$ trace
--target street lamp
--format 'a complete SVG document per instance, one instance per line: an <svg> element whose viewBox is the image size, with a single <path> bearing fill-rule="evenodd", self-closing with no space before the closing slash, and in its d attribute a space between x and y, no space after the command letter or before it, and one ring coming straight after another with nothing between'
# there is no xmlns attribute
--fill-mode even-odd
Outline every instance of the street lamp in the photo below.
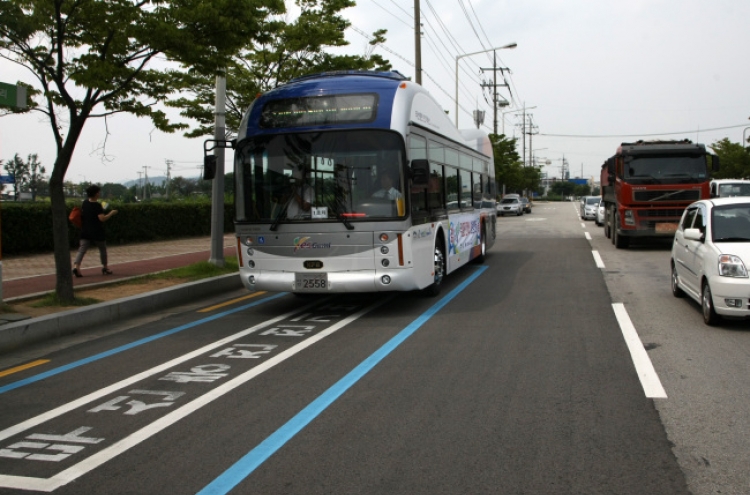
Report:
<svg viewBox="0 0 750 495"><path fill-rule="evenodd" d="M465 54L460 55L456 56L455 65L455 124L458 128L458 111L459 107L458 100L458 63L460 59L466 57L488 52L495 50L506 49L513 49L517 47L517 43L513 42L506 45L481 51Z"/></svg>

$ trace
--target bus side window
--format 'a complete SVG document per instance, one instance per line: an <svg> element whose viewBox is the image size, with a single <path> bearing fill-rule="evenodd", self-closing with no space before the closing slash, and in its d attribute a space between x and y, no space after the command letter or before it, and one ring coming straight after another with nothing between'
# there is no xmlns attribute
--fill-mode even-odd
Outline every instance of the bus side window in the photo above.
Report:
<svg viewBox="0 0 750 495"><path fill-rule="evenodd" d="M444 182L443 165L430 163L430 175L427 188L428 209L441 209L445 208L444 197Z"/></svg>
<svg viewBox="0 0 750 495"><path fill-rule="evenodd" d="M449 210L454 209L460 209L459 202L459 170L452 167L445 167L446 181L445 179L446 187L446 199L447 201L446 206Z"/></svg>

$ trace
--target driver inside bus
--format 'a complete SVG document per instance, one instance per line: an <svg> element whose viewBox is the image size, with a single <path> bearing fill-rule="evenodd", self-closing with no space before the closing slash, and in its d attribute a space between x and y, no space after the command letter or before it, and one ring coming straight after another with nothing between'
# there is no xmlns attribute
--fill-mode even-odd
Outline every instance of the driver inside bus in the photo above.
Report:
<svg viewBox="0 0 750 495"><path fill-rule="evenodd" d="M313 190L308 184L293 184L291 187L291 199L287 199L290 201L287 207L286 218L290 219L301 218L310 218L311 214L310 212L312 203L314 198L313 194Z"/></svg>
<svg viewBox="0 0 750 495"><path fill-rule="evenodd" d="M379 179L381 188L371 195L374 198L380 198L394 200L401 198L402 194L399 190L394 187L393 172L388 170L383 170L380 175Z"/></svg>

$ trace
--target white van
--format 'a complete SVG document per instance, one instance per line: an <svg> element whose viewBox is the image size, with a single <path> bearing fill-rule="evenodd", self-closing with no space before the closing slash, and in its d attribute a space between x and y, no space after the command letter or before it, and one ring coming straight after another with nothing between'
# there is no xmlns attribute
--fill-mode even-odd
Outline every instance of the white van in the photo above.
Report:
<svg viewBox="0 0 750 495"><path fill-rule="evenodd" d="M750 196L750 180L740 179L717 179L710 182L710 198L723 197Z"/></svg>

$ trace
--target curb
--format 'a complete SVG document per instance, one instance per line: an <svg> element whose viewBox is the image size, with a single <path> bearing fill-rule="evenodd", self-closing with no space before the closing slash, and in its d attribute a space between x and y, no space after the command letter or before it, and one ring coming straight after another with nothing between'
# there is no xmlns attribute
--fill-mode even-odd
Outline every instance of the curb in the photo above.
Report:
<svg viewBox="0 0 750 495"><path fill-rule="evenodd" d="M75 333L83 329L87 329L97 325L124 320L134 315L143 315L196 300L200 298L241 288L243 286L239 274L229 274L166 288L155 291L62 312L2 325L0 329L0 354L32 344Z"/></svg>

